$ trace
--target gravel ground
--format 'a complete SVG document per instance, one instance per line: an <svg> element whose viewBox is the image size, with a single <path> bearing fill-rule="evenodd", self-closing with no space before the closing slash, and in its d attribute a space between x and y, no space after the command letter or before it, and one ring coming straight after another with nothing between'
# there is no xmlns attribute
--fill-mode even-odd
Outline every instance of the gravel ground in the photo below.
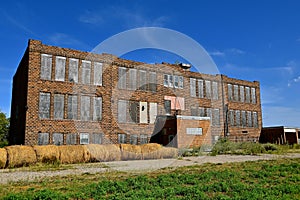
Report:
<svg viewBox="0 0 300 200"><path fill-rule="evenodd" d="M107 162L101 163L97 163L77 164L71 165L72 169L59 170L51 171L27 171L23 168L10 170L11 169L6 169L0 170L0 184L6 184L11 182L24 181L35 181L48 177L60 176L75 175L86 173L94 174L103 172L116 171L116 170L130 172L141 172L152 171L167 167L171 167L174 168L184 166L196 165L200 165L206 163L216 163L239 162L251 161L264 160L270 160L282 158L300 158L300 153L296 154L276 155L267 154L256 156L244 155L246 156L238 155L227 155L209 156L189 157L185 157L182 159L172 159L150 160L123 161Z"/></svg>

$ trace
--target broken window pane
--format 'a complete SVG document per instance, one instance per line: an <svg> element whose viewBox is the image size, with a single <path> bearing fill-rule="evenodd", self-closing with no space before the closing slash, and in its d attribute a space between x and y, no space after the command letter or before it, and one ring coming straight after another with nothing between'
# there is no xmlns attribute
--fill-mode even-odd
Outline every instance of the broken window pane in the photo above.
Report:
<svg viewBox="0 0 300 200"><path fill-rule="evenodd" d="M171 114L171 101L169 100L164 100L164 106L166 115L167 114Z"/></svg>
<svg viewBox="0 0 300 200"><path fill-rule="evenodd" d="M228 100L231 101L233 100L233 95L232 84L228 84L227 87L228 85Z"/></svg>
<svg viewBox="0 0 300 200"><path fill-rule="evenodd" d="M81 116L81 120L85 121L89 121L90 119L90 97L86 96L81 96L81 111L80 109Z"/></svg>
<svg viewBox="0 0 300 200"><path fill-rule="evenodd" d="M179 87L179 77L178 76L174 76L174 87L177 88Z"/></svg>
<svg viewBox="0 0 300 200"><path fill-rule="evenodd" d="M203 107L199 107L199 116L201 117L205 117L205 108Z"/></svg>
<svg viewBox="0 0 300 200"><path fill-rule="evenodd" d="M239 101L239 86L238 85L234 85L234 101Z"/></svg>
<svg viewBox="0 0 300 200"><path fill-rule="evenodd" d="M39 99L39 117L42 119L49 119L50 117L50 93L43 93L41 92L39 96L40 96Z"/></svg>
<svg viewBox="0 0 300 200"><path fill-rule="evenodd" d="M52 55L42 54L41 55L41 67L40 78L44 80L51 80L52 64Z"/></svg>
<svg viewBox="0 0 300 200"><path fill-rule="evenodd" d="M70 58L69 61L69 71L68 80L71 82L78 83L78 59Z"/></svg>
<svg viewBox="0 0 300 200"><path fill-rule="evenodd" d="M61 133L53 133L53 144L56 145L63 145L63 134Z"/></svg>
<svg viewBox="0 0 300 200"><path fill-rule="evenodd" d="M250 88L249 87L245 87L246 97L246 103L250 103Z"/></svg>
<svg viewBox="0 0 300 200"><path fill-rule="evenodd" d="M125 123L126 121L127 105L127 101L125 100L119 100L118 103L118 122Z"/></svg>
<svg viewBox="0 0 300 200"><path fill-rule="evenodd" d="M247 111L247 123L248 127L252 127L253 126L252 123L252 112L251 111Z"/></svg>
<svg viewBox="0 0 300 200"><path fill-rule="evenodd" d="M206 108L206 115L208 118L209 116L212 123L212 115L211 108Z"/></svg>
<svg viewBox="0 0 300 200"><path fill-rule="evenodd" d="M66 59L67 58L63 57L56 56L55 74L55 80L58 81L64 81L65 79L65 69Z"/></svg>
<svg viewBox="0 0 300 200"><path fill-rule="evenodd" d="M156 72L150 72L149 75L150 82L149 86L149 90L152 92L156 92L157 83L156 78Z"/></svg>
<svg viewBox="0 0 300 200"><path fill-rule="evenodd" d="M198 80L198 94L199 98L204 98L204 87L203 80Z"/></svg>
<svg viewBox="0 0 300 200"><path fill-rule="evenodd" d="M135 69L129 69L129 82L128 89L132 90L136 90L137 84L137 70Z"/></svg>
<svg viewBox="0 0 300 200"><path fill-rule="evenodd" d="M67 133L66 140L66 144L68 145L72 145L77 144L77 140L76 142L77 138L77 134L73 133L69 133L68 135Z"/></svg>
<svg viewBox="0 0 300 200"><path fill-rule="evenodd" d="M123 144L127 143L126 140L126 134L118 134L118 143L122 144L123 142Z"/></svg>
<svg viewBox="0 0 300 200"><path fill-rule="evenodd" d="M169 87L172 87L173 89L173 76L172 75L168 75L168 79Z"/></svg>
<svg viewBox="0 0 300 200"><path fill-rule="evenodd" d="M229 126L234 126L234 111L233 110L229 110L228 116L229 114L229 120L227 121L230 121L226 123L229 123L231 125Z"/></svg>
<svg viewBox="0 0 300 200"><path fill-rule="evenodd" d="M216 100L218 99L218 83L216 82L212 82L212 87L213 99Z"/></svg>
<svg viewBox="0 0 300 200"><path fill-rule="evenodd" d="M244 102L245 97L244 92L244 86L240 86L240 101L243 102Z"/></svg>
<svg viewBox="0 0 300 200"><path fill-rule="evenodd" d="M38 145L48 145L49 143L49 133L38 133Z"/></svg>
<svg viewBox="0 0 300 200"><path fill-rule="evenodd" d="M131 134L130 137L130 144L135 145L137 145L138 141L138 136L135 134Z"/></svg>
<svg viewBox="0 0 300 200"><path fill-rule="evenodd" d="M138 123L139 119L138 121L138 113L139 103L135 101L129 101L129 117L128 122L134 123Z"/></svg>
<svg viewBox="0 0 300 200"><path fill-rule="evenodd" d="M196 97L196 79L194 78L190 78L190 96L192 97Z"/></svg>
<svg viewBox="0 0 300 200"><path fill-rule="evenodd" d="M140 114L139 112L140 119L140 123L148 123L148 111L147 102L139 102Z"/></svg>
<svg viewBox="0 0 300 200"><path fill-rule="evenodd" d="M87 133L80 133L80 144L89 144L89 134Z"/></svg>
<svg viewBox="0 0 300 200"><path fill-rule="evenodd" d="M242 126L245 127L247 126L246 119L246 111L241 111L242 119Z"/></svg>
<svg viewBox="0 0 300 200"><path fill-rule="evenodd" d="M147 90L147 84L146 71L142 70L139 70L139 89L142 90Z"/></svg>
<svg viewBox="0 0 300 200"><path fill-rule="evenodd" d="M78 97L75 95L69 95L68 98L68 119L77 119L77 114L78 102L77 104L78 100Z"/></svg>
<svg viewBox="0 0 300 200"><path fill-rule="evenodd" d="M251 88L251 103L256 104L256 92L255 88Z"/></svg>
<svg viewBox="0 0 300 200"><path fill-rule="evenodd" d="M145 134L141 134L140 137L140 144L144 144L148 143L148 136Z"/></svg>
<svg viewBox="0 0 300 200"><path fill-rule="evenodd" d="M258 126L258 119L257 112L253 112L253 127L257 128Z"/></svg>
<svg viewBox="0 0 300 200"><path fill-rule="evenodd" d="M211 99L211 82L206 80L205 82L206 94L206 98Z"/></svg>
<svg viewBox="0 0 300 200"><path fill-rule="evenodd" d="M94 85L100 85L101 87L102 83L102 68L103 70L102 66L102 63L96 62L94 62Z"/></svg>
<svg viewBox="0 0 300 200"><path fill-rule="evenodd" d="M166 74L164 74L164 86L167 87L168 87L169 83L168 85L168 75Z"/></svg>
<svg viewBox="0 0 300 200"><path fill-rule="evenodd" d="M181 76L179 76L179 88L183 89L184 78Z"/></svg>
<svg viewBox="0 0 300 200"><path fill-rule="evenodd" d="M236 112L236 119L235 117L236 123L235 122L236 126L240 126L241 125L240 122L240 111L238 110L234 111Z"/></svg>
<svg viewBox="0 0 300 200"><path fill-rule="evenodd" d="M89 61L83 60L82 63L82 75L81 80L82 78L82 84L90 84L90 80L91 66L91 62Z"/></svg>
<svg viewBox="0 0 300 200"><path fill-rule="evenodd" d="M100 121L102 118L102 97L94 97L94 101L93 103L94 107L93 112L93 120L96 121Z"/></svg>
<svg viewBox="0 0 300 200"><path fill-rule="evenodd" d="M63 119L64 117L64 95L60 94L54 94L54 119Z"/></svg>
<svg viewBox="0 0 300 200"><path fill-rule="evenodd" d="M124 67L119 67L118 74L118 88L121 89L126 89L126 68Z"/></svg>

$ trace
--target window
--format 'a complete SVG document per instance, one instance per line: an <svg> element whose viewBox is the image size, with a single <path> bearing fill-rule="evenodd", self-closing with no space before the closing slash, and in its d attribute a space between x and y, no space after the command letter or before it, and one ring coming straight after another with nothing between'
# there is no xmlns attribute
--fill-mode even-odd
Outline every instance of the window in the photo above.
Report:
<svg viewBox="0 0 300 200"><path fill-rule="evenodd" d="M156 92L156 88L157 84L155 83L157 83L156 78L156 72L150 72L149 75L150 84L149 85L149 90L152 92Z"/></svg>
<svg viewBox="0 0 300 200"><path fill-rule="evenodd" d="M121 89L126 89L126 68L124 67L119 67L118 74L118 88Z"/></svg>
<svg viewBox="0 0 300 200"><path fill-rule="evenodd" d="M90 80L91 66L91 62L89 61L83 60L82 63L82 75L81 80L82 78L82 84L90 84Z"/></svg>
<svg viewBox="0 0 300 200"><path fill-rule="evenodd" d="M165 74L164 75L164 85L165 87L178 88L183 89L183 82L184 80L182 76L173 75Z"/></svg>
<svg viewBox="0 0 300 200"><path fill-rule="evenodd" d="M167 87L168 87L168 75L166 74L164 74L164 86Z"/></svg>
<svg viewBox="0 0 300 200"><path fill-rule="evenodd" d="M186 128L186 133L190 135L202 135L202 128Z"/></svg>
<svg viewBox="0 0 300 200"><path fill-rule="evenodd" d="M214 126L219 126L220 124L220 113L219 109L213 109L212 124Z"/></svg>
<svg viewBox="0 0 300 200"><path fill-rule="evenodd" d="M131 134L130 137L130 144L135 145L137 145L138 141L138 136L135 134Z"/></svg>
<svg viewBox="0 0 300 200"><path fill-rule="evenodd" d="M171 101L169 100L164 100L164 106L166 115L167 114L171 114Z"/></svg>
<svg viewBox="0 0 300 200"><path fill-rule="evenodd" d="M146 71L142 70L139 70L139 89L142 90L147 90L147 84L146 84L147 82Z"/></svg>
<svg viewBox="0 0 300 200"><path fill-rule="evenodd" d="M242 126L245 127L247 126L246 119L246 111L241 111L242 121Z"/></svg>
<svg viewBox="0 0 300 200"><path fill-rule="evenodd" d="M250 88L249 87L245 87L246 97L246 102L245 100L246 103L250 103Z"/></svg>
<svg viewBox="0 0 300 200"><path fill-rule="evenodd" d="M81 116L81 120L86 121L90 120L90 97L86 96L81 96L81 111L80 109Z"/></svg>
<svg viewBox="0 0 300 200"><path fill-rule="evenodd" d="M256 92L255 88L251 88L251 103L256 104Z"/></svg>
<svg viewBox="0 0 300 200"><path fill-rule="evenodd" d="M140 120L139 122L142 123L148 123L148 111L147 102L139 102L139 106L140 110L139 114Z"/></svg>
<svg viewBox="0 0 300 200"><path fill-rule="evenodd" d="M103 133L92 133L94 134L90 134L90 143L93 144L102 144L103 142Z"/></svg>
<svg viewBox="0 0 300 200"><path fill-rule="evenodd" d="M234 111L233 110L229 110L228 117L229 119L227 123L231 124L230 125L230 126L234 126Z"/></svg>
<svg viewBox="0 0 300 200"><path fill-rule="evenodd" d="M240 111L238 110L234 111L236 112L235 115L236 116L235 121L236 119L235 124L236 126L240 126L241 125L240 122Z"/></svg>
<svg viewBox="0 0 300 200"><path fill-rule="evenodd" d="M244 102L245 97L244 90L244 86L240 86L240 101L243 102Z"/></svg>
<svg viewBox="0 0 300 200"><path fill-rule="evenodd" d="M217 100L218 100L218 83L216 82L212 82L212 99Z"/></svg>
<svg viewBox="0 0 300 200"><path fill-rule="evenodd" d="M155 122L157 114L157 103L151 103L150 101L150 109L149 111L150 123L154 124L153 123Z"/></svg>
<svg viewBox="0 0 300 200"><path fill-rule="evenodd" d="M71 82L78 83L78 59L70 58L69 61L69 69L68 80Z"/></svg>
<svg viewBox="0 0 300 200"><path fill-rule="evenodd" d="M141 134L140 137L140 144L144 144L148 143L148 136L145 134Z"/></svg>
<svg viewBox="0 0 300 200"><path fill-rule="evenodd" d="M184 82L183 84L184 80L182 76L179 76L179 88L182 89L183 89L183 86Z"/></svg>
<svg viewBox="0 0 300 200"><path fill-rule="evenodd" d="M201 117L205 117L205 108L203 107L199 107L199 116Z"/></svg>
<svg viewBox="0 0 300 200"><path fill-rule="evenodd" d="M93 120L96 121L100 121L102 118L102 97L94 97L93 106L94 106L93 113Z"/></svg>
<svg viewBox="0 0 300 200"><path fill-rule="evenodd" d="M212 115L211 108L206 108L206 116L211 118L209 119L212 120Z"/></svg>
<svg viewBox="0 0 300 200"><path fill-rule="evenodd" d="M53 139L52 137L53 141L53 144L56 145L63 145L63 134L61 133L53 133Z"/></svg>
<svg viewBox="0 0 300 200"><path fill-rule="evenodd" d="M196 107L191 107L191 116L198 116L198 108Z"/></svg>
<svg viewBox="0 0 300 200"><path fill-rule="evenodd" d="M127 143L126 142L126 134L118 134L118 143L123 144Z"/></svg>
<svg viewBox="0 0 300 200"><path fill-rule="evenodd" d="M67 133L66 140L66 144L68 145L72 145L77 144L77 134L73 133L69 133L68 135Z"/></svg>
<svg viewBox="0 0 300 200"><path fill-rule="evenodd" d="M94 62L94 85L98 85L102 86L102 76L103 64L98 62Z"/></svg>
<svg viewBox="0 0 300 200"><path fill-rule="evenodd" d="M40 119L49 119L50 117L50 93L43 93L41 92L39 96L39 115Z"/></svg>
<svg viewBox="0 0 300 200"><path fill-rule="evenodd" d="M257 112L253 112L252 116L253 114L253 127L257 128L258 126L258 119Z"/></svg>
<svg viewBox="0 0 300 200"><path fill-rule="evenodd" d="M49 143L49 133L38 133L38 145L48 145Z"/></svg>
<svg viewBox="0 0 300 200"><path fill-rule="evenodd" d="M210 99L211 97L211 82L209 81L205 81L206 94L206 98Z"/></svg>
<svg viewBox="0 0 300 200"><path fill-rule="evenodd" d="M52 55L42 54L41 55L41 67L40 78L44 80L51 80L52 64Z"/></svg>
<svg viewBox="0 0 300 200"><path fill-rule="evenodd" d="M63 119L64 117L64 95L60 94L54 94L54 119Z"/></svg>
<svg viewBox="0 0 300 200"><path fill-rule="evenodd" d="M173 76L172 75L168 75L168 79L169 87L173 87Z"/></svg>
<svg viewBox="0 0 300 200"><path fill-rule="evenodd" d="M228 89L228 100L231 101L233 100L233 95L232 84L229 84L227 85Z"/></svg>
<svg viewBox="0 0 300 200"><path fill-rule="evenodd" d="M138 117L139 103L135 101L129 101L129 119L126 121L133 123L137 123L139 122Z"/></svg>
<svg viewBox="0 0 300 200"><path fill-rule="evenodd" d="M118 103L118 122L123 123L127 122L126 121L127 107L127 101L125 100L119 100Z"/></svg>
<svg viewBox="0 0 300 200"><path fill-rule="evenodd" d="M234 101L239 101L239 86L238 85L234 85Z"/></svg>
<svg viewBox="0 0 300 200"><path fill-rule="evenodd" d="M131 90L136 90L137 84L137 70L135 69L129 69L129 82L128 89Z"/></svg>
<svg viewBox="0 0 300 200"><path fill-rule="evenodd" d="M68 95L68 119L77 119L77 115L78 101L78 97L75 95Z"/></svg>
<svg viewBox="0 0 300 200"><path fill-rule="evenodd" d="M251 111L247 111L247 123L248 127L252 127L253 126L252 123L252 112Z"/></svg>
<svg viewBox="0 0 300 200"><path fill-rule="evenodd" d="M179 77L178 76L174 76L174 87L177 88L179 87Z"/></svg>
<svg viewBox="0 0 300 200"><path fill-rule="evenodd" d="M80 133L80 144L89 144L89 134L87 133Z"/></svg>
<svg viewBox="0 0 300 200"><path fill-rule="evenodd" d="M192 97L196 97L196 79L194 78L190 78L190 96Z"/></svg>
<svg viewBox="0 0 300 200"><path fill-rule="evenodd" d="M67 58L63 57L56 56L55 74L55 80L58 81L64 81L65 79L65 69L66 59Z"/></svg>
<svg viewBox="0 0 300 200"><path fill-rule="evenodd" d="M199 98L204 98L204 89L203 80L198 80L198 94Z"/></svg>

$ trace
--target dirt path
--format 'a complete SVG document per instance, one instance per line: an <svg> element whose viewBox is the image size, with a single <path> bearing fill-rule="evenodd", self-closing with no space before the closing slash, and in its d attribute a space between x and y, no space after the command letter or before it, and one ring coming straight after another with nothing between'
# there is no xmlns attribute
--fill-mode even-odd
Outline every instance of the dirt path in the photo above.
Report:
<svg viewBox="0 0 300 200"><path fill-rule="evenodd" d="M119 170L119 171L134 172L141 172L157 170L162 168L169 167L177 167L195 165L200 165L206 163L215 163L238 162L252 161L263 160L270 160L282 158L300 158L300 153L296 154L276 155L265 154L258 156L254 156L228 155L208 156L190 157L186 157L182 159L173 159L151 160L122 161L98 163L77 164L71 165L72 169L59 170L53 171L27 171L23 168L11 170L8 169L0 170L0 184L4 184L12 182L23 181L29 181L40 180L46 177L63 176L87 173L93 174L98 173Z"/></svg>

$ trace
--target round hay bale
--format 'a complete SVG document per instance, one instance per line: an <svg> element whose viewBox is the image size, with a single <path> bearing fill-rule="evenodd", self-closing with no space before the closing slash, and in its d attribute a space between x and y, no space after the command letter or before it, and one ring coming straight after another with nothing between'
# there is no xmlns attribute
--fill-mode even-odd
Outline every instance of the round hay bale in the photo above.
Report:
<svg viewBox="0 0 300 200"><path fill-rule="evenodd" d="M14 167L25 166L36 163L37 161L36 154L32 146L26 146L17 145L13 146L9 146L4 148L7 150L7 155L8 167Z"/></svg>
<svg viewBox="0 0 300 200"><path fill-rule="evenodd" d="M6 167L7 159L7 152L5 148L0 148L0 169L2 169Z"/></svg>
<svg viewBox="0 0 300 200"><path fill-rule="evenodd" d="M147 143L149 144L145 144L141 145L141 147L142 155L143 159L160 159L162 158L160 149L162 148L162 145L154 143Z"/></svg>
<svg viewBox="0 0 300 200"><path fill-rule="evenodd" d="M163 158L177 158L178 156L178 150L177 148L169 147L163 147L159 150L161 154L162 159Z"/></svg>
<svg viewBox="0 0 300 200"><path fill-rule="evenodd" d="M60 157L60 162L62 163L69 164L76 163L80 163L89 162L90 160L90 155L88 150L86 146L84 145L65 145L61 146L58 146Z"/></svg>
<svg viewBox="0 0 300 200"><path fill-rule="evenodd" d="M90 154L90 161L93 162L97 162L115 161L119 161L121 157L120 149L118 145L110 144L106 145L94 144L88 144L90 145L86 145L88 150Z"/></svg>
<svg viewBox="0 0 300 200"><path fill-rule="evenodd" d="M46 145L44 146L33 146L34 151L35 150L37 158L37 162L48 163L53 163L58 162L60 158L59 159L60 154L59 151L58 146L52 145Z"/></svg>
<svg viewBox="0 0 300 200"><path fill-rule="evenodd" d="M142 154L141 147L137 145L125 144L120 144L121 154L121 159L124 160L141 160L142 158Z"/></svg>

